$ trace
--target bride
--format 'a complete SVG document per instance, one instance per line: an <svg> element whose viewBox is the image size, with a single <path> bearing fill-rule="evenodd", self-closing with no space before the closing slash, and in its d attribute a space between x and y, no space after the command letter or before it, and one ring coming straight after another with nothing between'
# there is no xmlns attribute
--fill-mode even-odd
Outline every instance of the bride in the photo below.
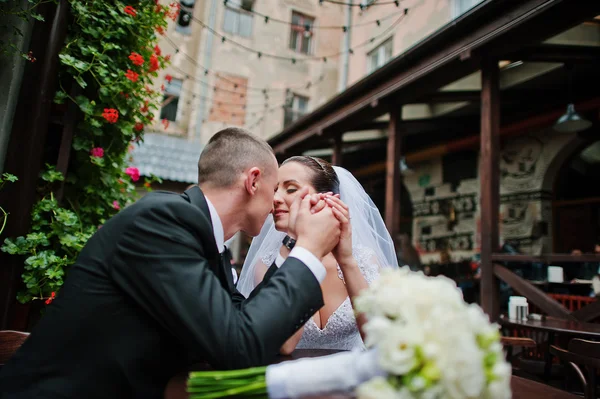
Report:
<svg viewBox="0 0 600 399"><path fill-rule="evenodd" d="M295 349L331 349L348 350L365 347L361 338L361 328L365 320L361 317L355 318L351 300L378 276L380 268L389 267L397 268L398 264L392 240L376 207L359 182L345 169L333 166L322 159L306 156L296 156L285 160L278 171L278 185L274 200L273 218L267 218L259 236L253 239L236 288L247 297L263 279L267 280L277 270L289 253L293 237L288 237L289 211L297 191L306 186L310 189L308 194L326 193L326 203L333 208L341 226L342 232L340 242L334 251L322 258L327 274L321 285L325 305L311 317L281 348L281 353L288 354Z"/></svg>

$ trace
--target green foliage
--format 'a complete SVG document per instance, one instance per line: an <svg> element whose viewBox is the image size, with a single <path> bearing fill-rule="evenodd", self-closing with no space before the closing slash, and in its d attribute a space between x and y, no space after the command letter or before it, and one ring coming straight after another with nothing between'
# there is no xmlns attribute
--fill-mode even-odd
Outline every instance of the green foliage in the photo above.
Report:
<svg viewBox="0 0 600 399"><path fill-rule="evenodd" d="M8 181L9 182L11 183L17 181L18 179L17 177L11 174L7 173L3 173L0 177L0 191ZM0 235L1 235L6 225L8 215L6 211L1 207L0 208Z"/></svg>
<svg viewBox="0 0 600 399"><path fill-rule="evenodd" d="M26 289L18 294L18 300L23 303L36 299L53 298L52 294L60 289L69 266L73 264L86 242L104 222L135 199L135 182L139 177L138 170L129 167L130 157L128 153L143 137L143 127L152 121L162 93L153 92L149 86L168 61L156 45L158 33L167 27L166 17L175 19L178 9L155 4L150 0L127 2L100 0L89 2L70 0L72 19L65 45L60 54L59 78L62 83L55 97L55 103L74 102L80 110L78 123L71 150L69 169L65 177L50 164L41 175L38 190L41 199L33 208L31 216L31 231L27 236L5 240L2 250L11 254L25 256L23 279ZM62 200L58 203L55 194L62 185L64 192ZM144 186L148 191L156 178L146 179Z"/></svg>

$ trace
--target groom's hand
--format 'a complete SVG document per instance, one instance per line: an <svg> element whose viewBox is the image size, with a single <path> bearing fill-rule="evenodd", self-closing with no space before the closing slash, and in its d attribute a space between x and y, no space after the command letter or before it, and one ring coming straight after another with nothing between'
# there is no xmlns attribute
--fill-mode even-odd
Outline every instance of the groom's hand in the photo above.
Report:
<svg viewBox="0 0 600 399"><path fill-rule="evenodd" d="M313 213L312 208L321 201L320 197L314 197L306 195L298 205L294 229L297 236L297 245L306 249L321 259L330 252L338 244L340 235L340 223L329 206L325 206L320 210ZM312 204L318 199L317 204Z"/></svg>
<svg viewBox="0 0 600 399"><path fill-rule="evenodd" d="M297 239L298 237L295 226L296 226L296 221L301 202L305 197L309 197L311 206L310 209L311 213L316 213L324 209L327 205L325 201L327 195L333 193L321 194L309 194L309 189L305 186L298 191L289 211L288 234L291 238Z"/></svg>

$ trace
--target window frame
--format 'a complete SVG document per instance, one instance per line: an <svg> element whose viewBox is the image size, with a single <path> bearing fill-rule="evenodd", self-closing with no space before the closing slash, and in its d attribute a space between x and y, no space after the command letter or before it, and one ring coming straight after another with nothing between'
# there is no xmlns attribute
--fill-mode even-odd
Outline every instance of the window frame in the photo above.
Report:
<svg viewBox="0 0 600 399"><path fill-rule="evenodd" d="M290 24L290 34L288 46L289 49L297 53L307 55L312 55L314 47L314 29L316 18L295 10L292 10L291 21L293 21L295 16L299 16L300 24ZM306 52L302 51L303 42L304 34L305 36L307 22L310 22L310 34L308 42L309 43ZM294 35L298 35L300 39L296 38L296 43L295 47L292 47L292 40Z"/></svg>
<svg viewBox="0 0 600 399"><path fill-rule="evenodd" d="M367 53L367 73L369 74L377 70L389 62L393 57L393 35L383 41L377 46ZM389 52L389 56L386 57L386 46L390 46ZM373 57L375 54L377 57L377 61L375 64L373 61ZM383 57L383 62L380 63L380 57Z"/></svg>
<svg viewBox="0 0 600 399"><path fill-rule="evenodd" d="M176 78L172 77L170 84L168 81L165 81L165 88L160 110L160 120L166 119L172 122L178 122L180 112L179 103L181 99L183 88L183 79ZM167 115L163 114L165 107L175 103L175 113L174 119L170 119ZM178 82L179 86L173 84L173 82ZM176 88L176 90L171 91L170 88Z"/></svg>
<svg viewBox="0 0 600 399"><path fill-rule="evenodd" d="M224 8L223 15L223 21L222 26L223 32L233 35L246 38L252 37L254 24L253 21L253 15L252 11L254 6L255 1L248 1L251 5L249 10L243 7L243 0L240 0L240 4L228 1ZM242 17L248 18L249 24L248 34L242 34L240 28L241 24L240 22ZM230 31L227 26L228 15L235 15L233 23L232 22L233 27Z"/></svg>
<svg viewBox="0 0 600 399"><path fill-rule="evenodd" d="M310 98L307 96L292 92L288 94L289 97L288 104L286 104L284 111L284 127L288 126L300 118L308 113L309 104ZM299 106L302 99L304 102L304 108L302 111Z"/></svg>

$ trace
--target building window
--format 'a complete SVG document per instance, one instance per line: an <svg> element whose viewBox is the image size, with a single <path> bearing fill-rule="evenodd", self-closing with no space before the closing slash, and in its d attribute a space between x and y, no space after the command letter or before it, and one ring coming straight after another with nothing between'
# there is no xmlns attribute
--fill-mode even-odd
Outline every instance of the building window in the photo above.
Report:
<svg viewBox="0 0 600 399"><path fill-rule="evenodd" d="M311 54L312 50L313 34L314 18L308 17L302 14L296 12L292 12L292 21L290 39L289 48L297 52L305 54Z"/></svg>
<svg viewBox="0 0 600 399"><path fill-rule="evenodd" d="M193 14L194 4L195 6L195 0L180 0L180 11L177 20L176 27L176 31L182 34L187 35L191 35L192 31L191 26L191 22Z"/></svg>
<svg viewBox="0 0 600 399"><path fill-rule="evenodd" d="M368 73L371 73L385 64L392 58L392 49L393 51L392 39L390 38L377 47L375 49L368 53Z"/></svg>
<svg viewBox="0 0 600 399"><path fill-rule="evenodd" d="M308 107L308 98L306 97L295 94L290 94L288 98L287 104L285 109L284 120L284 127L287 126L305 114L306 114Z"/></svg>
<svg viewBox="0 0 600 399"><path fill-rule="evenodd" d="M179 99L181 94L182 84L182 80L173 78L170 82L166 81L165 84L165 90L162 104L161 106L160 119L166 119L170 121L176 121L178 108Z"/></svg>
<svg viewBox="0 0 600 399"><path fill-rule="evenodd" d="M456 18L460 16L471 9L472 8L483 1L484 0L453 0L453 17Z"/></svg>
<svg viewBox="0 0 600 399"><path fill-rule="evenodd" d="M228 33L245 37L250 37L252 30L252 12L254 0L228 0L226 4L223 23L223 30Z"/></svg>

